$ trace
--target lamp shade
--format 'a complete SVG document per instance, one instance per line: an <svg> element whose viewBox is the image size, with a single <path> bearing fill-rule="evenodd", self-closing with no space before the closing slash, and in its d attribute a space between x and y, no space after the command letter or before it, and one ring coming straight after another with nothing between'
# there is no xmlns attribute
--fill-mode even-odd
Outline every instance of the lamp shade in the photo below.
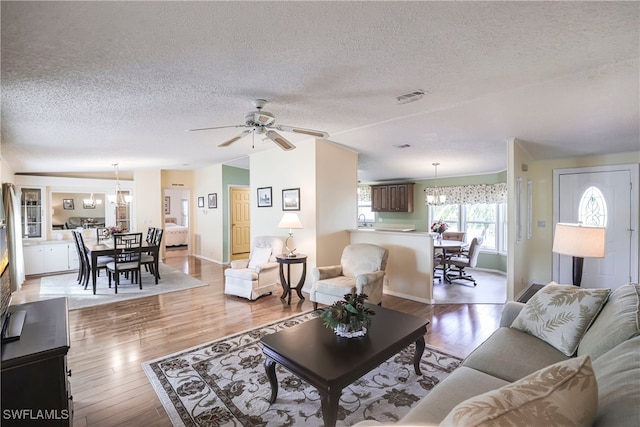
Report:
<svg viewBox="0 0 640 427"><path fill-rule="evenodd" d="M586 258L604 258L605 254L605 236L606 228L602 227L584 226L579 224L557 223L555 228L555 232L552 251L555 253L577 257Z"/></svg>
<svg viewBox="0 0 640 427"><path fill-rule="evenodd" d="M300 220L297 214L293 213L285 213L279 223L277 228L299 229L303 228Z"/></svg>

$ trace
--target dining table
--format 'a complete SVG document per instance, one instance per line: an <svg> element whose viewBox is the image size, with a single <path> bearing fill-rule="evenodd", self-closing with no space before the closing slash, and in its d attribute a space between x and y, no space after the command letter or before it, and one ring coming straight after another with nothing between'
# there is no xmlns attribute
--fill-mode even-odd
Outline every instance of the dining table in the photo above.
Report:
<svg viewBox="0 0 640 427"><path fill-rule="evenodd" d="M448 254L456 253L461 251L469 245L465 241L451 240L442 240L434 239L433 243L434 251L439 249L442 253L443 259L443 275L445 282L450 283L450 281L447 277L447 273L449 269L447 262L448 258Z"/></svg>
<svg viewBox="0 0 640 427"><path fill-rule="evenodd" d="M91 260L91 273L93 294L96 294L97 270L97 261L99 256L114 256L115 254L112 240L101 240L99 243L96 239L92 241L87 241L85 245L88 255ZM160 246L151 242L143 241L139 250L141 254L145 253L149 253L152 255L154 262L153 272L155 277L155 283L158 284L158 280L160 279L158 266L159 262L159 258Z"/></svg>

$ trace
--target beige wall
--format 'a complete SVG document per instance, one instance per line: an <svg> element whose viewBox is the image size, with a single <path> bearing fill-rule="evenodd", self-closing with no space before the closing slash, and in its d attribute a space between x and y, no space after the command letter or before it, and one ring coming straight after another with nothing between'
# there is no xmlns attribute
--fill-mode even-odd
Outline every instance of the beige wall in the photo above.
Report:
<svg viewBox="0 0 640 427"><path fill-rule="evenodd" d="M160 170L140 170L134 172L135 197L135 201L132 214L132 218L135 223L136 230L145 234L148 227L162 227L163 221L163 202L161 186L161 174Z"/></svg>
<svg viewBox="0 0 640 427"><path fill-rule="evenodd" d="M622 164L640 164L640 151L627 153L603 156L591 156L575 158L538 161L530 163L530 173L533 184L533 234L530 255L526 263L527 270L525 274L529 283L548 283L552 278L552 255L553 231L553 170L558 169ZM544 221L545 227L537 227L538 221ZM640 189L634 189L637 195L640 195Z"/></svg>

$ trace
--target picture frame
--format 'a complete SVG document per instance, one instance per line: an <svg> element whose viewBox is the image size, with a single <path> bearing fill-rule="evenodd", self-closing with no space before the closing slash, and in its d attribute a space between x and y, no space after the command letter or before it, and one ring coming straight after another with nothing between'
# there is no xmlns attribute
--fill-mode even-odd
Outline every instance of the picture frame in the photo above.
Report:
<svg viewBox="0 0 640 427"><path fill-rule="evenodd" d="M96 207L96 206L95 202L91 202L87 203L84 199L83 202L83 209L95 209Z"/></svg>
<svg viewBox="0 0 640 427"><path fill-rule="evenodd" d="M288 189L282 189L282 211L300 211L300 188L292 188Z"/></svg>
<svg viewBox="0 0 640 427"><path fill-rule="evenodd" d="M165 215L171 214L170 213L170 196L164 196L164 211Z"/></svg>
<svg viewBox="0 0 640 427"><path fill-rule="evenodd" d="M197 204L198 208L204 208L205 206L204 197L198 197L197 202Z"/></svg>
<svg viewBox="0 0 640 427"><path fill-rule="evenodd" d="M272 207L272 187L263 187L257 189L257 207Z"/></svg>
<svg viewBox="0 0 640 427"><path fill-rule="evenodd" d="M66 210L74 210L75 208L73 199L63 199L63 209Z"/></svg>
<svg viewBox="0 0 640 427"><path fill-rule="evenodd" d="M211 193L209 194L208 195L208 209L217 208L217 193Z"/></svg>

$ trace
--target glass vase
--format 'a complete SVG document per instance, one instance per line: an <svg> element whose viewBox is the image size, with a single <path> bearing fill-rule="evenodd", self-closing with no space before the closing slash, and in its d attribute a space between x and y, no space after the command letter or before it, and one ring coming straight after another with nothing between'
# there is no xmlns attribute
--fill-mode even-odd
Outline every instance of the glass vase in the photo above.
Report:
<svg viewBox="0 0 640 427"><path fill-rule="evenodd" d="M334 328L334 333L338 336L349 338L360 337L366 335L367 329L365 325L358 319L353 318L347 323L342 323L338 325Z"/></svg>

